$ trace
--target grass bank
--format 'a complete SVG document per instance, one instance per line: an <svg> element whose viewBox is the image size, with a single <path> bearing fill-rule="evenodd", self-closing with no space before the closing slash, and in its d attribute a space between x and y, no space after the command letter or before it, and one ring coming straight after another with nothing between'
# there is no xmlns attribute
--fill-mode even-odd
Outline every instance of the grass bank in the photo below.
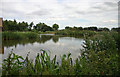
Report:
<svg viewBox="0 0 120 77"><path fill-rule="evenodd" d="M35 39L39 37L39 35L37 33L33 32L2 32L2 39L5 40L16 40L29 39Z"/></svg>
<svg viewBox="0 0 120 77"><path fill-rule="evenodd" d="M71 53L65 54L61 56L60 61L62 62L57 62L56 58L56 54L53 59L51 59L49 53L46 52L48 51L42 50L40 51L42 52L37 54L35 59L33 60L28 59L29 55L26 56L26 58L22 58L22 56L17 55L12 52L9 54L8 58L4 59L3 62L3 68L2 73L3 77L5 75L77 75L75 76L84 75L115 75L119 76L120 71L119 66L118 57L119 59L118 44L119 38L118 33L109 32L103 33L105 32L101 33L100 33L92 37L85 37L85 41L83 46L84 48L82 51L81 55L75 60L75 63L74 63L72 58L71 57Z"/></svg>

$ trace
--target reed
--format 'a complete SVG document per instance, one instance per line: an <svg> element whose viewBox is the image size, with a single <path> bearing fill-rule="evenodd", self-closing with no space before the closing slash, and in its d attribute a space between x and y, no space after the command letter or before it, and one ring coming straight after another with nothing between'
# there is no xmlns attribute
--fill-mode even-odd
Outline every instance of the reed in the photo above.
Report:
<svg viewBox="0 0 120 77"><path fill-rule="evenodd" d="M32 32L2 32L2 39L5 40L15 40L28 39L35 39L39 37L40 36L36 33Z"/></svg>

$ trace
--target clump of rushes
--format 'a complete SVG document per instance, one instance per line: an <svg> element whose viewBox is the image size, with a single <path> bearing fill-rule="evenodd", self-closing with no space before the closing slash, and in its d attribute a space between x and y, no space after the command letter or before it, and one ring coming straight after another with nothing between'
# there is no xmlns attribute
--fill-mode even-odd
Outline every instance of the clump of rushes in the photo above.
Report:
<svg viewBox="0 0 120 77"><path fill-rule="evenodd" d="M39 37L40 36L36 33L32 32L2 32L2 39L5 40L16 40L29 39L35 39Z"/></svg>

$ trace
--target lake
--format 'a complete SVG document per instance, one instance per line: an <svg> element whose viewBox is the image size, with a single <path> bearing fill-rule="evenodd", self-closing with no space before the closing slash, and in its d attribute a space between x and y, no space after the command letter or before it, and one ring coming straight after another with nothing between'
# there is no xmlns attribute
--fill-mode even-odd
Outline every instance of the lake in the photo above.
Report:
<svg viewBox="0 0 120 77"><path fill-rule="evenodd" d="M31 59L35 58L36 54L42 52L39 50L43 49L47 51L48 52L50 51L51 53L50 54L52 59L54 56L55 55L57 55L57 59L61 58L60 57L60 55L67 54L70 52L72 55L70 56L74 59L75 59L80 55L81 51L81 49L83 49L82 45L83 45L84 40L82 38L78 38L65 36L61 36L50 34L41 34L39 39L37 40L21 40L17 41L11 40L13 41L6 41L3 43L4 53L2 57L3 57L3 59L7 57L11 50L12 51L13 49L13 52L24 57L25 58L28 52L30 52L29 57Z"/></svg>

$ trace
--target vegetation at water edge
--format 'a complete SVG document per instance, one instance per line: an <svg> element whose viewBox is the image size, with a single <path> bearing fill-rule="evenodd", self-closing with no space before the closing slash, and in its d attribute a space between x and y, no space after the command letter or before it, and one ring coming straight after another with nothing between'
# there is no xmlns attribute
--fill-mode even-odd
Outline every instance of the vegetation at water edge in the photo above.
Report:
<svg viewBox="0 0 120 77"><path fill-rule="evenodd" d="M74 61L73 60L71 57L71 53L65 54L61 56L60 61L62 62L57 62L56 58L56 54L53 59L50 58L50 54L46 51L45 50L41 50L41 51L42 52L37 54L35 59L34 60L28 59L29 55L26 56L26 58L24 58L21 56L17 55L12 52L9 54L8 58L4 59L3 61L2 74L3 76L8 75L77 75L75 76L84 75L115 75L119 76L120 71L119 66L118 57L119 59L118 48L119 50L119 45L118 40L119 42L119 37L120 37L117 32L104 32L96 34L92 37L88 37L88 36L85 37L85 41L83 46L84 48L82 51L81 55Z"/></svg>

